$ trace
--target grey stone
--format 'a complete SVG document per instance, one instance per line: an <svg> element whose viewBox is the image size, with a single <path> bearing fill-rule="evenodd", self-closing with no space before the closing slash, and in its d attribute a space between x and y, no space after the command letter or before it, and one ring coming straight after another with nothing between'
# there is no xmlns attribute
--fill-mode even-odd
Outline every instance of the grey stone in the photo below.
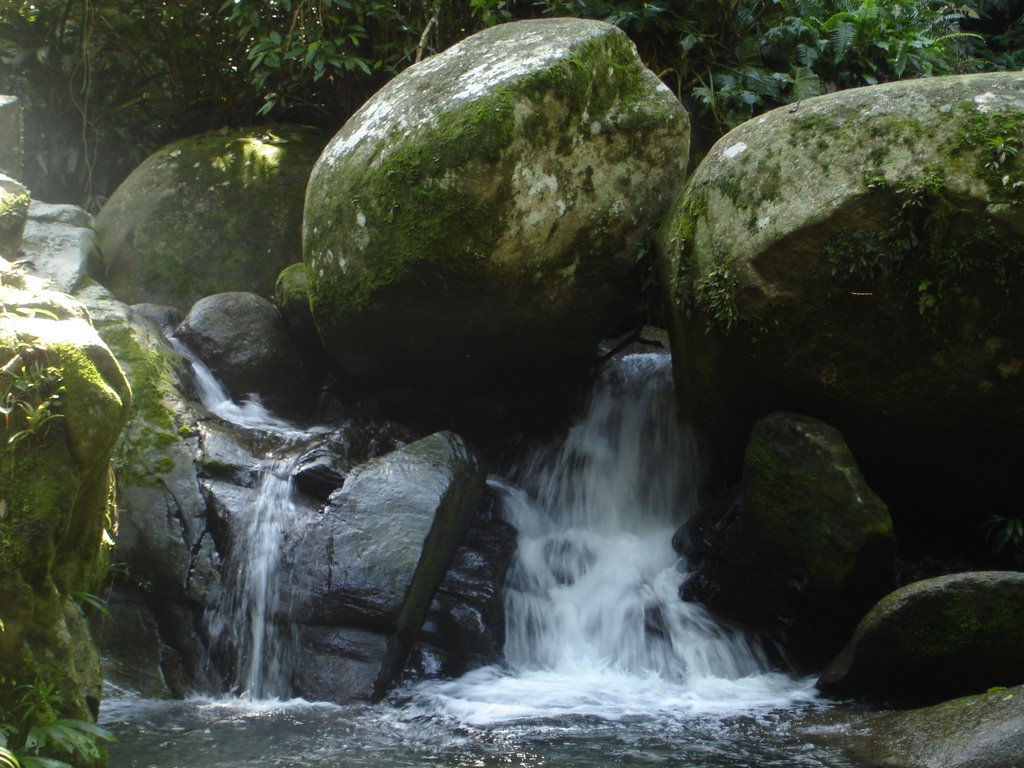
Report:
<svg viewBox="0 0 1024 768"><path fill-rule="evenodd" d="M231 292L212 295L200 300L191 309L174 334L193 350L236 398L257 393L270 404L296 404L310 393L310 384L305 375L305 366L292 341L285 331L283 320L277 308L266 299L247 292Z"/></svg>
<svg viewBox="0 0 1024 768"><path fill-rule="evenodd" d="M311 175L304 220L304 252L311 309L325 347L339 365L353 373L394 375L417 383L428 377L449 378L471 371L562 365L592 359L597 343L634 310L640 297L637 259L643 236L665 211L684 179L690 130L685 110L655 75L643 67L630 40L619 30L601 22L562 18L499 24L403 71L353 115L321 155Z"/></svg>
<svg viewBox="0 0 1024 768"><path fill-rule="evenodd" d="M991 687L1024 684L1024 573L995 571L954 574L912 583L886 596L864 617L848 644L815 683L824 693L837 696L859 696L905 703L932 703L961 695L984 692Z"/></svg>
<svg viewBox="0 0 1024 768"><path fill-rule="evenodd" d="M767 633L780 644L789 660L803 670L818 669L839 651L865 612L895 585L895 535L887 507L868 485L840 433L819 420L778 411L758 421L746 449L742 484L716 501L706 512L677 532L674 543L690 560L691 575L681 588L684 597L706 603L712 610Z"/></svg>

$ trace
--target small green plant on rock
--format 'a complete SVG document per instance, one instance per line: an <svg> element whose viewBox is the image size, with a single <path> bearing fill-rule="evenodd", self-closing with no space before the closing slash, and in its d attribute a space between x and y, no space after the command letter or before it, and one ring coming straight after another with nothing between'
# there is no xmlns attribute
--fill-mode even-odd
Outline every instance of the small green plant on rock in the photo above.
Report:
<svg viewBox="0 0 1024 768"><path fill-rule="evenodd" d="M715 265L697 283L695 289L695 305L710 317L714 324L728 332L736 325L738 318L738 311L736 303L737 279L735 275L727 266ZM711 329L713 323L708 323L707 330Z"/></svg>
<svg viewBox="0 0 1024 768"><path fill-rule="evenodd" d="M45 434L52 422L64 416L60 413L61 397L64 391L63 376L60 369L48 363L46 350L25 346L14 354L0 369L0 417L6 444L13 447L30 436Z"/></svg>
<svg viewBox="0 0 1024 768"><path fill-rule="evenodd" d="M0 721L0 768L70 768L80 763L93 764L102 758L99 742L114 742L114 737L106 729L85 720L60 717L58 713L63 703L62 694L51 684L17 685L0 677L0 684L6 689L4 693L13 694L13 707L2 715L13 719Z"/></svg>

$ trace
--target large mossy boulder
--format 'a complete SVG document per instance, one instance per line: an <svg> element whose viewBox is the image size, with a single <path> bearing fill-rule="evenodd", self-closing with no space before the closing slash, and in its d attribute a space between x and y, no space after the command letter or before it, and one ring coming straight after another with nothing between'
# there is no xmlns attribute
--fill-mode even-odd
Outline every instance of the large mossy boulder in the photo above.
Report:
<svg viewBox="0 0 1024 768"><path fill-rule="evenodd" d="M110 468L113 448L128 417L131 394L122 370L89 321L86 310L66 295L40 290L39 283L0 259L0 468L0 647L0 676L7 684L0 691L0 712L12 710L11 692L16 685L52 685L61 699L57 709L66 716L87 719L96 716L102 680L97 655L84 623L83 609L105 580L107 561L106 539L116 524Z"/></svg>
<svg viewBox="0 0 1024 768"><path fill-rule="evenodd" d="M928 704L967 694L981 693L993 687L1024 684L1024 573L995 571L962 573L914 582L886 596L866 615L840 655L826 668L815 685L825 694L836 696L857 696L903 703Z"/></svg>
<svg viewBox="0 0 1024 768"><path fill-rule="evenodd" d="M500 25L477 34L403 72L362 107L332 140L312 171L302 234L311 308L325 346L338 364L352 372L422 378L440 372L451 378L471 369L534 367L589 359L597 343L633 312L640 296L638 262L646 232L660 219L684 179L690 127L683 106L639 61L634 46L620 30L595 20L551 19Z"/></svg>
<svg viewBox="0 0 1024 768"><path fill-rule="evenodd" d="M148 157L116 190L95 220L103 261L96 266L95 277L126 303L152 302L173 305L184 311L203 296L230 291L251 291L269 298L280 270L301 259L301 225L304 194L309 173L324 144L320 135L311 129L293 126L275 126L211 133L175 141Z"/></svg>
<svg viewBox="0 0 1024 768"><path fill-rule="evenodd" d="M923 79L850 90L816 98L754 118L720 139L696 171L660 229L657 242L664 282L669 291L676 382L682 406L722 457L736 457L750 422L769 410L784 408L819 416L840 428L870 475L918 496L921 519L942 519L921 496L931 491L940 505L963 487L976 503L986 491L1003 497L1018 473L1017 458L1024 431L1024 158L998 149L1024 142L1024 74L1018 72Z"/></svg>
<svg viewBox="0 0 1024 768"><path fill-rule="evenodd" d="M896 541L887 507L869 487L841 435L835 429L815 419L787 413L774 413L757 422L745 453L742 483L710 505L708 510L678 531L673 544L689 559L691 574L680 590L684 598L702 601L715 611L767 634L799 670L819 669L840 650L866 611L894 587Z"/></svg>
<svg viewBox="0 0 1024 768"><path fill-rule="evenodd" d="M843 718L843 709L835 708L823 717L821 723L802 730L810 742L829 747L839 746L846 752L853 765L863 768L1020 768L1024 751L1024 686L959 698L933 706L901 711L863 714L850 720Z"/></svg>

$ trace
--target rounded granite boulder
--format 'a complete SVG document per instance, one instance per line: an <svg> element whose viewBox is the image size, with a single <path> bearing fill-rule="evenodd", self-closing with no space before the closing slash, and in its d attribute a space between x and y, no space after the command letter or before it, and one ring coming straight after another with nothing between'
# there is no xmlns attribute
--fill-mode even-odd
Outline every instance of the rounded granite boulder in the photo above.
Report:
<svg viewBox="0 0 1024 768"><path fill-rule="evenodd" d="M903 703L928 704L968 694L983 693L991 688L1024 684L1024 573L1005 571L958 573L912 583L884 597L863 619L841 654L826 668L815 685L825 694L836 696L859 696Z"/></svg>
<svg viewBox="0 0 1024 768"><path fill-rule="evenodd" d="M332 140L313 170L307 194L303 238L312 312L326 349L348 372L421 378L433 372L537 367L589 359L598 341L632 313L641 296L638 263L645 234L661 217L683 182L689 142L689 119L680 103L639 60L634 46L620 30L598 21L550 19L500 25L479 33L403 72L364 105Z"/></svg>
<svg viewBox="0 0 1024 768"><path fill-rule="evenodd" d="M681 404L723 456L737 457L752 420L779 407L825 418L841 430L869 474L888 473L892 487L912 488L925 525L935 526L935 512L919 495L933 488L940 504L954 487L968 488L977 509L979 494L1012 483L1021 468L1013 457L1024 433L1024 157L998 150L1024 141L1024 73L1008 72L915 80L849 90L807 100L750 120L720 139L693 175L658 232L657 245L664 284L670 292L674 367Z"/></svg>
<svg viewBox="0 0 1024 768"><path fill-rule="evenodd" d="M325 141L311 128L281 125L210 133L175 141L148 157L117 189L96 218L96 231L103 256L93 275L119 299L129 304L145 302L173 305L184 312L199 298L226 291L251 291L269 298L280 270L300 259L302 207L308 175Z"/></svg>

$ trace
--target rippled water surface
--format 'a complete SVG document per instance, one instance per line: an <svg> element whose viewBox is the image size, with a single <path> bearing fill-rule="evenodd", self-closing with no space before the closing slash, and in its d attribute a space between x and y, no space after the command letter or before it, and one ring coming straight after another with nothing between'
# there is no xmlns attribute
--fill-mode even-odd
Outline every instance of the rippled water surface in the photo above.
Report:
<svg viewBox="0 0 1024 768"><path fill-rule="evenodd" d="M192 699L187 701L159 702L114 697L105 702L101 719L120 739L110 750L113 768L237 768L269 766L408 768L423 766L667 766L679 768L759 768L766 765L799 768L853 768L839 755L812 745L800 724L823 709L803 683L770 678L720 683L716 700L711 690L696 692L653 681L647 687L637 678L601 681L606 688L589 688L594 682L544 676L505 676L494 670L481 670L467 680L421 685L401 692L379 705L340 706L299 701L254 703L237 700Z"/></svg>

